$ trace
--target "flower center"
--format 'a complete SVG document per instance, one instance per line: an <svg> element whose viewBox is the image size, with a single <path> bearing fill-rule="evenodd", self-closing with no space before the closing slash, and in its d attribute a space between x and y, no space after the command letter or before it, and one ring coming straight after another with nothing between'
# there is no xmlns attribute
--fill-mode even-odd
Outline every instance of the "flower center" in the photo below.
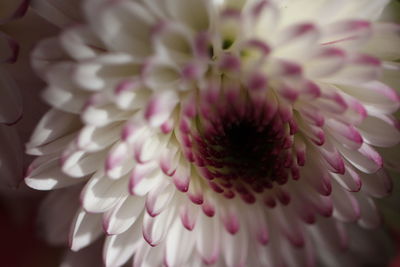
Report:
<svg viewBox="0 0 400 267"><path fill-rule="evenodd" d="M200 151L202 157L210 168L214 169L216 178L228 180L235 180L239 179L244 182L251 184L255 183L259 184L262 183L267 184L277 179L274 173L277 162L277 155L281 149L279 133L272 128L272 124L268 124L264 125L253 118L245 118L232 121L223 117L223 123L217 132L213 135L203 137L206 145L205 149Z"/></svg>
<svg viewBox="0 0 400 267"><path fill-rule="evenodd" d="M199 168L202 175L216 192L231 195L238 193L246 202L254 202L256 198L253 193L262 193L265 189L272 188L274 183L283 184L287 182L291 165L292 154L290 148L293 135L290 130L289 123L285 122L276 106L270 103L271 99L266 95L254 98L245 89L239 89L239 93L235 95L225 91L215 98L206 97L200 108L198 115L191 120L190 130L182 134L186 148L186 154L189 160L193 162Z"/></svg>

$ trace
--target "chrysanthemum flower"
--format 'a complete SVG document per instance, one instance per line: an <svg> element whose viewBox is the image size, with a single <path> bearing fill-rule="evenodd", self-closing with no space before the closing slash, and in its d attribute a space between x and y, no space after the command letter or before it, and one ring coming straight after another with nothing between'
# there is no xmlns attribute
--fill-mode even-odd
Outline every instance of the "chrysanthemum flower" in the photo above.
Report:
<svg viewBox="0 0 400 267"><path fill-rule="evenodd" d="M393 88L398 86L399 26L377 21L388 0L333 1L199 0L133 1L85 0L71 2L82 7L82 13L63 8L57 24L64 27L60 35L42 42L33 54L33 66L48 85L42 96L53 108L43 117L27 146L29 153L38 156L30 168L26 183L36 190L54 190L43 205L43 218L48 239L61 244L71 223L69 239L72 250L78 251L105 235L104 262L106 266L121 266L130 259L134 266L275 266L357 266L358 262L350 255L336 256L359 236L360 229L379 226L380 218L373 198L386 196L391 191L391 181L385 168L396 168L398 157L391 155L400 139L398 124L392 114L399 108L399 97ZM52 20L58 1L38 1L38 8ZM358 244L355 249L359 252L369 249Z"/></svg>

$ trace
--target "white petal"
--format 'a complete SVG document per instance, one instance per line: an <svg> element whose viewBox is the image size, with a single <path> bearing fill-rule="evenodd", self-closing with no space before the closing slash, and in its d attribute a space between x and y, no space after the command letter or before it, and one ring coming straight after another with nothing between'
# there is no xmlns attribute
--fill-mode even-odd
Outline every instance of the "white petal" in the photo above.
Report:
<svg viewBox="0 0 400 267"><path fill-rule="evenodd" d="M305 122L302 122L300 118L299 121L299 126L300 130L305 136L308 139L314 143L318 145L320 145L324 144L325 140L325 134L322 128L314 125L309 124Z"/></svg>
<svg viewBox="0 0 400 267"><path fill-rule="evenodd" d="M32 4L33 8L40 14L48 20L58 26L61 27L67 26L77 22L82 21L82 15L79 8L80 0L73 0L66 2L58 0L34 0Z"/></svg>
<svg viewBox="0 0 400 267"><path fill-rule="evenodd" d="M176 171L179 165L180 155L178 146L172 145L168 144L170 145L167 145L167 149L163 150L160 156L160 167L165 174L169 176L172 176Z"/></svg>
<svg viewBox="0 0 400 267"><path fill-rule="evenodd" d="M345 173L343 174L338 174L332 173L331 175L342 187L351 192L358 192L362 186L362 182L358 173L351 167L349 163L345 162Z"/></svg>
<svg viewBox="0 0 400 267"><path fill-rule="evenodd" d="M140 58L150 55L152 51L151 43L150 39L151 35L151 29L155 24L155 18L141 3L128 1L116 2L111 3L112 8L109 7L110 3L99 4L94 2L88 2L85 6L85 10L92 28L107 46L110 50L126 52Z"/></svg>
<svg viewBox="0 0 400 267"><path fill-rule="evenodd" d="M178 62L182 64L188 63L189 60L194 56L192 48L192 33L186 28L183 25L170 23L166 23L160 27L161 29L157 31L154 37L155 46L159 54L164 53L172 60Z"/></svg>
<svg viewBox="0 0 400 267"><path fill-rule="evenodd" d="M72 133L62 136L55 140L36 147L31 147L32 143L27 143L26 153L32 155L39 156L52 154L54 155L62 153L62 150L67 147L70 144L75 141L78 135L78 132L72 132Z"/></svg>
<svg viewBox="0 0 400 267"><path fill-rule="evenodd" d="M103 221L104 229L109 235L120 234L124 232L130 228L136 221L141 215L144 208L145 201L144 197L129 196L124 199L120 200L118 204L104 214Z"/></svg>
<svg viewBox="0 0 400 267"><path fill-rule="evenodd" d="M368 173L373 173L377 171L383 167L383 161L381 156L372 147L365 143L364 143L358 151L345 148L339 144L337 144L337 147L345 158L357 168L363 172Z"/></svg>
<svg viewBox="0 0 400 267"><path fill-rule="evenodd" d="M102 127L106 126L111 123L115 122L124 121L128 120L132 114L129 112L118 109L116 106L110 103L105 104L107 105L102 106L98 106L90 105L85 108L82 114L82 119L86 124L91 125L98 127Z"/></svg>
<svg viewBox="0 0 400 267"><path fill-rule="evenodd" d="M86 212L81 208L77 213L75 218L72 224L72 227L70 233L70 246L73 251L77 251L87 246L95 241L102 234L101 219L101 215L97 214L90 214Z"/></svg>
<svg viewBox="0 0 400 267"><path fill-rule="evenodd" d="M81 91L75 87L71 87L55 84L50 84L43 93L43 99L49 104L58 109L62 110L66 112L77 114L81 112L87 98L88 98L89 94L85 93L86 92Z"/></svg>
<svg viewBox="0 0 400 267"><path fill-rule="evenodd" d="M358 222L360 226L364 227L365 228L374 228L378 227L381 223L382 220L379 212L375 204L374 200L367 196L362 193L358 193L355 195L357 198L360 206L361 212L361 216Z"/></svg>
<svg viewBox="0 0 400 267"><path fill-rule="evenodd" d="M52 38L46 39L39 43L37 47L33 50L32 55L32 63L34 70L41 76L39 77L44 77L48 69L51 69L52 65L56 62L61 62L67 59L67 56L61 46L60 46L58 38L54 37Z"/></svg>
<svg viewBox="0 0 400 267"><path fill-rule="evenodd" d="M320 218L317 223L309 228L314 240L319 248L320 246L322 250L337 251L346 248L348 243L347 234L342 224L336 220Z"/></svg>
<svg viewBox="0 0 400 267"><path fill-rule="evenodd" d="M344 123L340 121L332 119L330 119L326 121L326 127L328 128L328 132L340 143L347 147L351 148L352 149L356 149L360 148L363 142L362 136L361 135L357 129L353 125Z"/></svg>
<svg viewBox="0 0 400 267"><path fill-rule="evenodd" d="M164 182L165 183L161 183L147 194L146 201L146 209L149 214L154 217L161 213L164 209L170 205L170 203L174 196L176 190L175 189L172 183Z"/></svg>
<svg viewBox="0 0 400 267"><path fill-rule="evenodd" d="M310 207L310 201L304 201L304 197L301 196L302 193L301 190L297 189L298 184L289 183L288 186L291 195L293 200L291 202L292 209L294 213L296 213L299 218L303 221L308 224L312 224L315 223L316 219L317 212L315 208L311 205ZM277 204L273 202L267 198L266 201L268 204L268 201L276 205ZM274 235L274 231L270 231L270 235ZM269 228L273 227L274 226L268 224Z"/></svg>
<svg viewBox="0 0 400 267"><path fill-rule="evenodd" d="M142 241L143 239L141 232L141 227L140 223L136 223L129 229L130 230L118 235L107 236L103 250L103 257L105 266L109 267L114 266L120 266L124 264L133 254L136 249L141 245L147 245Z"/></svg>
<svg viewBox="0 0 400 267"><path fill-rule="evenodd" d="M371 23L365 20L350 19L352 20L342 20L336 21L325 27L323 33L324 35L322 43L325 45L332 45L337 46L343 48L351 48L355 47L358 48L360 44L362 44L372 35L372 30ZM343 4L344 6L348 5Z"/></svg>
<svg viewBox="0 0 400 267"><path fill-rule="evenodd" d="M169 230L166 238L165 261L168 266L182 266L186 265L189 257L192 253L193 247L194 249L195 240L192 236L191 232L184 228L181 223L177 218Z"/></svg>
<svg viewBox="0 0 400 267"><path fill-rule="evenodd" d="M240 220L238 208L234 207L231 203L228 203L224 209L221 209L220 216L221 221L224 225L225 229L229 234L234 235L240 230Z"/></svg>
<svg viewBox="0 0 400 267"><path fill-rule="evenodd" d="M105 167L107 175L112 179L119 179L125 175L129 172L135 167L136 163L133 159L133 153L130 145L125 142L118 142L113 145L108 154L105 163Z"/></svg>
<svg viewBox="0 0 400 267"><path fill-rule="evenodd" d="M331 197L322 195L318 192L317 192L311 187L307 183L303 183L300 188L302 189L301 191L298 187L294 189L298 191L297 194L296 194L299 200L297 201L302 201L306 205L308 209L312 209L319 213L321 215L325 217L330 217L332 214L333 208L333 204L331 198ZM302 182L301 178L298 182Z"/></svg>
<svg viewBox="0 0 400 267"><path fill-rule="evenodd" d="M84 149L87 151L97 151L109 146L114 142L120 138L120 133L122 129L122 125L119 121L115 123L112 123L104 127L86 126L80 131L79 136L77 140L77 144L79 148Z"/></svg>
<svg viewBox="0 0 400 267"><path fill-rule="evenodd" d="M30 151L34 152L36 147L39 147L51 143L55 142L65 136L71 133L76 131L81 125L79 118L75 115L52 109L44 115L36 127L27 146L27 152L30 153ZM64 147L61 146L60 149Z"/></svg>
<svg viewBox="0 0 400 267"><path fill-rule="evenodd" d="M178 203L174 203L174 205L171 205L169 209L163 211L162 213L155 217L152 217L147 213L144 214L143 227L143 236L150 245L154 246L160 243L168 233L172 224L176 218L176 211Z"/></svg>
<svg viewBox="0 0 400 267"><path fill-rule="evenodd" d="M381 62L377 59L371 56L363 55L357 55L350 58L347 64L338 72L328 77L320 79L328 83L342 85L356 85L368 82L379 79L381 72Z"/></svg>
<svg viewBox="0 0 400 267"><path fill-rule="evenodd" d="M134 110L143 108L148 101L151 95L151 91L146 88L141 84L137 81L133 80L124 80L117 85L114 90L115 102L118 107L123 110Z"/></svg>
<svg viewBox="0 0 400 267"><path fill-rule="evenodd" d="M400 84L400 78L398 74L398 73L400 69L400 63L395 62L391 61L393 62L383 62L382 66L383 68L383 75L382 80L384 80L387 85L393 88L399 88Z"/></svg>
<svg viewBox="0 0 400 267"><path fill-rule="evenodd" d="M133 77L140 74L142 70L142 66L130 55L128 54L113 52L115 53L106 53L98 56L90 60L83 61L78 64L75 64L75 67L72 78L73 82L86 91L99 91L113 89L117 87L121 80L131 79Z"/></svg>
<svg viewBox="0 0 400 267"><path fill-rule="evenodd" d="M128 195L128 176L124 179L120 179L116 181L108 178L107 176L104 176L102 172L98 172L91 178L84 188L82 192L81 197L82 204L85 210L89 212L93 212L97 213L106 211L113 207L116 203Z"/></svg>
<svg viewBox="0 0 400 267"><path fill-rule="evenodd" d="M372 81L367 83L358 85L341 87L342 90L351 95L361 102L364 103L367 109L373 112L383 113L387 114L395 112L400 106L400 99L398 93L393 89L381 82L377 81Z"/></svg>
<svg viewBox="0 0 400 267"><path fill-rule="evenodd" d="M180 217L182 224L187 230L192 231L195 227L199 216L200 210L199 206L196 206L192 205L192 203L185 200L186 204L185 202L181 207L180 212Z"/></svg>
<svg viewBox="0 0 400 267"><path fill-rule="evenodd" d="M328 170L323 169L323 167L318 165L321 165L313 162L309 162L312 160L309 160L306 164L306 166L300 169L300 177L306 182L314 189L320 194L326 196L330 194L331 193L331 189L330 178Z"/></svg>
<svg viewBox="0 0 400 267"><path fill-rule="evenodd" d="M333 187L332 198L334 206L333 216L338 219L345 222L353 222L357 220L360 216L360 209L356 198L349 192L345 190L335 183L333 183Z"/></svg>
<svg viewBox="0 0 400 267"><path fill-rule="evenodd" d="M70 27L63 32L60 40L63 47L69 55L73 58L77 60L81 60L88 59L92 58L99 54L100 51L104 50L103 45L94 35L87 26L83 26L79 25L79 26Z"/></svg>
<svg viewBox="0 0 400 267"><path fill-rule="evenodd" d="M166 7L172 16L180 22L188 26L197 32L207 30L210 25L209 16L210 9L212 8L212 5L206 1L188 0L183 2L178 0L168 0ZM188 12L188 10L196 10L196 12Z"/></svg>
<svg viewBox="0 0 400 267"><path fill-rule="evenodd" d="M290 59L299 60L306 58L312 54L310 53L314 50L312 46L316 45L320 37L320 33L318 28L314 24L310 23L304 23L300 24L297 24L290 26L286 29L283 29L279 36L277 38L273 52L274 56Z"/></svg>
<svg viewBox="0 0 400 267"><path fill-rule="evenodd" d="M343 174L345 171L345 166L344 161L341 155L337 150L329 139L328 139L323 146L315 148L319 151L326 162L328 167L331 172ZM310 156L313 157L314 155Z"/></svg>
<svg viewBox="0 0 400 267"><path fill-rule="evenodd" d="M398 24L384 23L375 23L372 25L373 31L372 38L367 42L366 46L363 47L362 50L381 59L386 60L395 60L400 58L400 53L398 49L400 46L400 38L399 36L400 28Z"/></svg>
<svg viewBox="0 0 400 267"><path fill-rule="evenodd" d="M248 226L252 235L253 240L257 240L261 245L265 245L268 243L269 239L269 229L268 229L266 217L263 211L263 206L255 204L258 207L254 207L254 211L253 209L249 209L246 217L248 225Z"/></svg>
<svg viewBox="0 0 400 267"><path fill-rule="evenodd" d="M362 123L358 128L364 139L367 143L375 146L386 147L390 147L394 146L400 142L400 130L397 128L398 124L396 120L391 118L387 116L382 115L380 118L372 116L368 116Z"/></svg>
<svg viewBox="0 0 400 267"><path fill-rule="evenodd" d="M316 265L315 250L311 241L308 239L304 247L300 248L293 247L283 241L281 245L282 255L287 263L288 266L295 267L299 266L310 267L315 267Z"/></svg>
<svg viewBox="0 0 400 267"><path fill-rule="evenodd" d="M50 84L43 93L43 97L45 101L54 107L61 110L66 112L71 113L77 114L81 112L87 99L90 95L88 93L81 90L74 85L68 80L68 83L65 83L65 76L69 76L72 71L70 64L62 64L52 65L51 72L46 72L50 75L57 76L55 77L49 77L46 81ZM52 82L53 79L57 79L63 82ZM63 69L68 68L70 69Z"/></svg>
<svg viewBox="0 0 400 267"><path fill-rule="evenodd" d="M162 262L163 252L164 247L162 246L152 247L146 243L144 243L135 250L132 262L132 267L148 267L155 266L161 262Z"/></svg>
<svg viewBox="0 0 400 267"><path fill-rule="evenodd" d="M291 245L295 247L303 247L305 243L305 235L304 230L300 221L296 217L290 209L286 209L279 206L272 210L270 214L275 218L271 218L284 236L287 238Z"/></svg>
<svg viewBox="0 0 400 267"><path fill-rule="evenodd" d="M202 204L204 199L203 192L204 190L202 186L201 179L200 177L196 176L193 175L190 184L189 189L187 193L190 200L194 203L198 205L200 205Z"/></svg>
<svg viewBox="0 0 400 267"><path fill-rule="evenodd" d="M171 91L172 90L168 90L161 93L155 94L149 102L146 108L145 117L148 122L154 127L159 127L170 118L171 114L177 103L178 97L175 92Z"/></svg>
<svg viewBox="0 0 400 267"><path fill-rule="evenodd" d="M42 161L42 159L38 158L34 161L29 169L27 176L25 179L25 183L32 188L39 190L51 190L66 187L87 181L87 178L79 179L75 179L65 174L61 170L61 163L59 158L52 155L50 159L46 162L42 163L37 166L34 166L38 163Z"/></svg>
<svg viewBox="0 0 400 267"><path fill-rule="evenodd" d="M172 175L173 179L173 181L177 189L182 192L187 192L189 187L189 185L191 178L191 167L189 162L185 159L181 158L180 162L177 168L175 173Z"/></svg>
<svg viewBox="0 0 400 267"><path fill-rule="evenodd" d="M73 177L81 177L92 173L98 170L98 166L99 162L104 162L106 155L107 151L103 151L92 153L77 150L62 156L62 171L69 175Z"/></svg>
<svg viewBox="0 0 400 267"><path fill-rule="evenodd" d="M393 187L393 183L391 178L388 173L384 170L380 170L374 174L368 174L360 173L361 178L363 183L362 190L364 192L370 196L377 198L380 198L389 195L391 192Z"/></svg>
<svg viewBox="0 0 400 267"><path fill-rule="evenodd" d="M220 235L222 230L218 221L214 218L210 218L201 214L198 223L196 227L196 231L198 234L198 238L196 238L196 245L197 249L203 260L207 264L211 264L215 263L218 259L221 251L220 246Z"/></svg>
<svg viewBox="0 0 400 267"><path fill-rule="evenodd" d="M130 189L130 193L134 195L144 196L154 188L156 188L160 184L163 179L165 179L164 174L160 170L156 169L155 170L156 166L150 166L150 167L139 164L134 169L131 174L130 179L129 187Z"/></svg>
<svg viewBox="0 0 400 267"><path fill-rule="evenodd" d="M349 108L345 100L345 99L335 86L327 83L319 83L317 84L319 91L317 94L318 98L316 98L314 103L307 102L307 105L311 105L314 104L320 111L324 115L325 113L327 117L333 117L337 115L343 116L341 115Z"/></svg>
<svg viewBox="0 0 400 267"><path fill-rule="evenodd" d="M146 135L143 134L137 139L133 145L134 154L135 160L139 163L144 163L152 160L157 159L160 153L164 148L167 144L168 140L168 136L157 135L153 135L150 133Z"/></svg>
<svg viewBox="0 0 400 267"><path fill-rule="evenodd" d="M224 245L222 247L222 253L224 257L225 263L228 266L244 266L247 258L248 249L249 243L248 245L249 240L247 237L247 229L243 227L236 235L233 235L224 231L220 234L222 234L221 240Z"/></svg>
<svg viewBox="0 0 400 267"><path fill-rule="evenodd" d="M324 48L319 51L311 58L310 62L305 65L306 69L305 70L306 75L313 78L317 78L330 75L338 71L343 67L346 62L346 56L345 52L336 48L331 47L327 48Z"/></svg>

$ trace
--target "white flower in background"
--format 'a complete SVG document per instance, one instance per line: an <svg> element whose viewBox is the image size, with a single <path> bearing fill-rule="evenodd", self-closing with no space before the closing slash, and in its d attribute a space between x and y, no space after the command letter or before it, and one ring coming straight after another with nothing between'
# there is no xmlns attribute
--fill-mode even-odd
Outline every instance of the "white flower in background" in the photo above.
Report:
<svg viewBox="0 0 400 267"><path fill-rule="evenodd" d="M78 252L105 234L104 261L106 266L121 266L131 258L134 266L259 266L356 266L360 263L354 254L337 255L349 245L364 257L372 252L367 240L361 245L354 241L367 239L353 223L363 228L378 227L380 220L373 198L386 196L391 190L391 181L385 169L398 167L398 157L392 155L400 139L398 124L392 114L399 108L399 97L393 88L398 87L399 26L377 21L388 1L365 0L351 1L337 0L289 1L125 0L115 1L99 0L73 1L72 6L82 5L82 15L70 7L60 7L61 1L37 1L37 10L63 28L61 35L43 41L32 55L34 67L48 85L42 96L53 108L43 117L27 146L29 153L38 156L30 167L26 183L34 189L53 190L43 204L42 214L48 239L54 243L64 243L66 230L72 225L69 238L71 249ZM64 17L54 16L55 9Z"/></svg>
<svg viewBox="0 0 400 267"><path fill-rule="evenodd" d="M5 124L12 124L16 122L21 115L21 101L18 90L16 87L15 83L7 72L7 64L11 64L17 61L19 50L19 43L12 37L13 32L9 25L16 19L20 18L26 13L28 6L28 1L12 1L7 0L0 6L0 46L1 50L0 59L0 90L1 95L0 104L0 123Z"/></svg>
<svg viewBox="0 0 400 267"><path fill-rule="evenodd" d="M32 157L25 155L23 143L27 141L32 133L32 129L36 126L37 122L43 114L48 108L41 100L38 92L44 85L43 81L35 74L30 65L30 52L38 41L50 35L54 35L56 27L44 20L29 8L29 0L2 0L0 6L0 148L0 188L2 196L7 195L11 187L15 188L20 186L23 179L23 171L31 160ZM13 194L17 195L13 189Z"/></svg>
<svg viewBox="0 0 400 267"><path fill-rule="evenodd" d="M22 0L23 1L3 0L0 6L0 97L0 186L10 186L15 187L22 177L22 158L23 150L14 125L22 117L22 103L19 89L10 73L9 66L17 61L19 52L19 44L13 37L13 28L9 26L15 20L21 17L26 13L28 6L28 1Z"/></svg>

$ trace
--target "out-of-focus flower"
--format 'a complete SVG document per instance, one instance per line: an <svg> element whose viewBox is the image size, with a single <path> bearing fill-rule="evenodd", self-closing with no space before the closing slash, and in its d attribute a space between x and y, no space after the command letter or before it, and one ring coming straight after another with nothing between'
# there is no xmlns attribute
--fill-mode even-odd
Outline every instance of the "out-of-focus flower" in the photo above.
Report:
<svg viewBox="0 0 400 267"><path fill-rule="evenodd" d="M22 144L28 140L38 120L47 108L41 101L38 93L43 87L43 82L34 73L30 65L30 52L38 40L55 33L55 27L31 11L28 7L29 1L22 1L6 0L1 2L0 14L0 100L0 186L7 190L11 187L17 187L19 183L23 180L23 171L30 161L30 157L26 156Z"/></svg>
<svg viewBox="0 0 400 267"><path fill-rule="evenodd" d="M45 193L29 189L23 182L23 170L32 158L25 155L24 148L22 144L28 140L33 128L44 111L44 105L40 99L38 92L43 88L43 82L33 72L30 66L30 51L38 39L42 39L56 28L28 9L28 1L21 0L1 0L0 5L0 222L3 242L0 246L2 253L2 266L54 266L57 256L48 256L49 252L54 252L58 250L48 248L36 238L36 231L32 231L36 224L35 215L41 197ZM41 260L47 252L46 259Z"/></svg>
<svg viewBox="0 0 400 267"><path fill-rule="evenodd" d="M377 21L388 1L296 0L276 1L256 0L242 1L183 0L121 1L91 0L70 2L43 0L36 3L37 10L63 28L61 35L43 41L32 55L35 70L48 83L43 97L53 108L43 117L27 146L30 154L38 156L30 167L26 183L37 190L53 190L42 205L42 218L48 240L56 244L65 242L71 224L69 240L73 251L81 250L106 234L103 252L105 266L121 266L131 258L134 266L202 266L207 263L222 266L356 266L366 263L381 264L379 246L380 234L365 234L363 228L375 228L381 223L374 199L390 194L391 180L385 169L398 167L397 145L400 139L397 120L392 116L399 106L399 97L394 89L399 86L399 25ZM79 5L83 12L74 12ZM355 253L343 253L346 248Z"/></svg>
<svg viewBox="0 0 400 267"><path fill-rule="evenodd" d="M0 155L0 186L15 186L22 178L22 147L15 127L10 126L14 124L21 118L22 112L22 102L20 93L16 83L9 73L9 65L16 62L19 54L19 44L13 37L13 32L9 26L14 20L23 16L26 12L28 8L28 1L9 1L7 0L2 2L0 9L0 99L0 144L1 148Z"/></svg>
<svg viewBox="0 0 400 267"><path fill-rule="evenodd" d="M0 110L0 123L5 124L12 124L16 122L21 115L21 99L18 88L16 88L15 82L7 72L5 64L11 64L17 61L19 50L19 45L12 35L13 33L9 31L7 26L14 20L20 18L26 13L28 6L28 1L22 0L24 1L4 1L1 6L0 11L0 46L1 50L0 59L1 66L0 73L0 90L1 95Z"/></svg>

